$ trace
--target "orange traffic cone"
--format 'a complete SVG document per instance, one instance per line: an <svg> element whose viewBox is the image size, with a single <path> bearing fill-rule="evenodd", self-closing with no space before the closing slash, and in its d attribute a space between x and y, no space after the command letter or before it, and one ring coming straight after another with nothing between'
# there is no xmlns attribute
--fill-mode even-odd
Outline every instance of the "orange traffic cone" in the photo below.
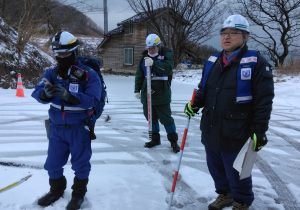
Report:
<svg viewBox="0 0 300 210"><path fill-rule="evenodd" d="M17 83L16 96L19 97L24 97L24 91L22 83L22 78L20 73L18 73L17 76Z"/></svg>

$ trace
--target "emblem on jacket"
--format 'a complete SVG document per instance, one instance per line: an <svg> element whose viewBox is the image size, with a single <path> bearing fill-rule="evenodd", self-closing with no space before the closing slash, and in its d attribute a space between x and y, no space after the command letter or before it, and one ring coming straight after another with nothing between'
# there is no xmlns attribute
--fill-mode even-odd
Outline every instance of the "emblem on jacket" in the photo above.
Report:
<svg viewBox="0 0 300 210"><path fill-rule="evenodd" d="M69 91L74 93L78 93L79 88L79 84L70 83L69 86Z"/></svg>
<svg viewBox="0 0 300 210"><path fill-rule="evenodd" d="M242 68L241 71L241 80L251 80L251 68Z"/></svg>

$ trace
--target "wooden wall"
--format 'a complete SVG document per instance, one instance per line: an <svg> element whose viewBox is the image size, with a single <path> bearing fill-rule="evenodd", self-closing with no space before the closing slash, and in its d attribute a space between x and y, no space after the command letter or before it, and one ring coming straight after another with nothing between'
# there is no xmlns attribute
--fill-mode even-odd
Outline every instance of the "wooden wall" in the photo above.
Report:
<svg viewBox="0 0 300 210"><path fill-rule="evenodd" d="M124 28L125 32L116 35L112 35L107 41L101 49L100 54L103 59L104 63L104 69L110 69L114 72L118 72L133 73L136 71L142 53L145 49L145 39L147 35L147 28L141 25L133 25L133 33L128 33L128 28ZM133 48L133 65L124 65L124 48L128 48L126 47Z"/></svg>

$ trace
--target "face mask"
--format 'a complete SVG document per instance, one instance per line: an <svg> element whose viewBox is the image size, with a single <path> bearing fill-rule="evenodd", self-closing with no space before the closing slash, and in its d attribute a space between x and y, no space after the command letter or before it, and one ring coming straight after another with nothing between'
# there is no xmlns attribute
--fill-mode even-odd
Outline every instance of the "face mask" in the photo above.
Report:
<svg viewBox="0 0 300 210"><path fill-rule="evenodd" d="M67 57L62 58L60 57L56 57L56 59L58 63L58 70L59 76L63 77L61 78L66 78L68 73L68 69L72 66L71 65L75 64L75 55L73 52L72 55Z"/></svg>

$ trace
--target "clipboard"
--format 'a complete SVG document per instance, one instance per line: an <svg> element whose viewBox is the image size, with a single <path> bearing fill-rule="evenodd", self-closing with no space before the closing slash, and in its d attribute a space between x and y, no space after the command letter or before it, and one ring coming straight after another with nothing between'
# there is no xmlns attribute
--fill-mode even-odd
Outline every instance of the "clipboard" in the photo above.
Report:
<svg viewBox="0 0 300 210"><path fill-rule="evenodd" d="M252 170L257 157L257 151L256 153L253 149L253 142L251 138L249 138L244 145L238 154L233 164L233 168L234 168L239 172L240 180L250 177L251 175Z"/></svg>

